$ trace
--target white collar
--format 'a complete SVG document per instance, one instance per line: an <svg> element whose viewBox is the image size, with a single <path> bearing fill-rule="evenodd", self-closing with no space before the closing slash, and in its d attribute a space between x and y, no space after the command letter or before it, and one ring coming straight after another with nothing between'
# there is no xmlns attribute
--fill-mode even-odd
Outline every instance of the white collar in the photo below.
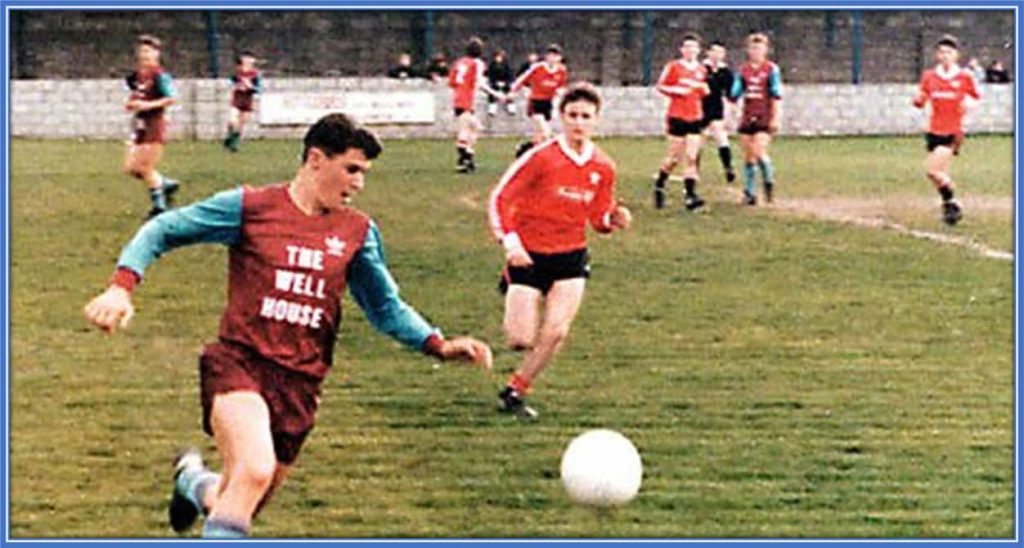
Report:
<svg viewBox="0 0 1024 548"><path fill-rule="evenodd" d="M594 143L588 139L585 143L582 151L579 155L570 147L564 134L557 136L557 142L559 147L564 154L578 166L582 167L592 159L594 154Z"/></svg>
<svg viewBox="0 0 1024 548"><path fill-rule="evenodd" d="M553 65L549 65L546 61L541 61L540 63L545 70L550 73L553 73L557 71L557 66Z"/></svg>
<svg viewBox="0 0 1024 548"><path fill-rule="evenodd" d="M941 64L936 66L935 73L941 78L947 80L951 79L957 76L961 71L961 67L958 65L953 65L949 72L947 73Z"/></svg>

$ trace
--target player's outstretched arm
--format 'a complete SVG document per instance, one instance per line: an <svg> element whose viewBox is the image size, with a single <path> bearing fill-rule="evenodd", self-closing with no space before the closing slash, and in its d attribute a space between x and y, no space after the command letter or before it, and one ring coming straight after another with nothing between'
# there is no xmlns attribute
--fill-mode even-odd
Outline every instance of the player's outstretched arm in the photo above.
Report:
<svg viewBox="0 0 1024 548"><path fill-rule="evenodd" d="M364 244L349 266L348 281L350 292L375 329L392 337L406 346L443 359L467 361L488 369L492 366L492 354L488 345L471 337L461 337L448 340L399 296L399 288L387 268L381 237L376 224L371 222Z"/></svg>
<svg viewBox="0 0 1024 548"><path fill-rule="evenodd" d="M208 199L183 208L166 212L145 223L121 253L116 270L107 289L88 303L84 310L87 321L106 332L111 332L127 326L134 312L131 300L131 292L142 279L147 267L164 253L178 247L196 243L222 243L230 246L239 239L241 224L242 188L219 193Z"/></svg>

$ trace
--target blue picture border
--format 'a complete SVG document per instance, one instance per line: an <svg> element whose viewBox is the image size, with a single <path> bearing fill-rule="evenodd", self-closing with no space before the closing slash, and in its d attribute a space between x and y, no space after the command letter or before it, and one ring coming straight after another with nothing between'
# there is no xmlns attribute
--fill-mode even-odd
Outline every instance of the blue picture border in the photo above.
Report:
<svg viewBox="0 0 1024 548"><path fill-rule="evenodd" d="M2 346L0 388L3 400L0 421L0 546L135 546L207 544L211 542L252 543L263 545L340 546L364 547L406 544L474 546L567 544L592 547L614 544L645 544L695 546L743 546L792 544L807 547L839 544L849 546L946 545L967 546L1020 545L1020 508L1019 485L1021 455L1020 406L1019 380L1022 352L1018 339L1021 329L1019 315L1021 276L1017 255L1020 240L1021 178L1019 169L1022 143L1014 130L1014 391L1015 399L1014 440L1014 539L631 539L274 539L256 538L243 541L212 541L197 539L10 539L9 468L10 401L9 394L10 368L10 137L10 11L20 9L45 10L182 10L205 9L230 10L485 10L659 10L738 9L774 11L781 10L867 10L1013 10L1015 14L1014 47L1014 129L1019 125L1022 90L1019 81L1022 46L1019 39L1024 1L995 0L975 6L964 0L907 1L898 3L879 1L835 1L791 0L786 2L710 0L694 3L666 0L649 0L637 3L602 0L519 0L506 2L493 0L422 2L391 0L304 0L300 3L259 0L224 0L213 2L175 0L135 2L113 0L32 2L27 0L0 0L2 45L0 49L0 71L3 75L0 147L0 167L3 175L0 196L0 326L0 342Z"/></svg>

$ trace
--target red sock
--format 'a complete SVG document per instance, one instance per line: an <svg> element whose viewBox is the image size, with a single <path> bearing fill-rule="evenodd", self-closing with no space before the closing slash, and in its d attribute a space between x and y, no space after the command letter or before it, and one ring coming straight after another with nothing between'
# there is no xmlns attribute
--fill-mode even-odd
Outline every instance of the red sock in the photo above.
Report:
<svg viewBox="0 0 1024 548"><path fill-rule="evenodd" d="M507 386L524 395L530 391L531 382L518 373L514 373L509 378L507 382Z"/></svg>

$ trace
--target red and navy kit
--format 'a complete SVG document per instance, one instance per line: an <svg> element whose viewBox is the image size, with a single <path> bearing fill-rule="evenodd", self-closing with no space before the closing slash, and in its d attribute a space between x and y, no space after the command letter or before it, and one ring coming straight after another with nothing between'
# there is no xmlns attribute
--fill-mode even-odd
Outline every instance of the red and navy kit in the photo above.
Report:
<svg viewBox="0 0 1024 548"><path fill-rule="evenodd" d="M460 115L465 112L474 112L478 92L484 81L486 73L486 64L480 59L468 56L458 59L449 69L449 86L453 91L453 105L456 116Z"/></svg>
<svg viewBox="0 0 1024 548"><path fill-rule="evenodd" d="M126 83L130 92L130 100L152 101L177 96L171 76L161 67L153 67L134 71L126 77ZM160 108L135 112L132 121L132 137L135 144L165 143L166 137L166 128L165 109Z"/></svg>
<svg viewBox="0 0 1024 548"><path fill-rule="evenodd" d="M962 138L963 132L964 103L966 98L981 99L975 80L968 71L954 65L949 71L939 66L924 73L920 81L919 93L914 102L915 106L921 108L930 103L931 111L927 135L929 151L939 146L956 146Z"/></svg>
<svg viewBox="0 0 1024 548"><path fill-rule="evenodd" d="M731 95L732 100L744 100L739 128L739 133L750 135L770 131L770 127L775 111L775 101L781 101L783 97L781 71L775 63L767 61L758 65L748 62L743 65L734 79Z"/></svg>
<svg viewBox="0 0 1024 548"><path fill-rule="evenodd" d="M255 96L262 93L262 75L257 69L250 70L237 70L235 74L231 76L232 90L231 106L243 112L252 112L254 108Z"/></svg>

